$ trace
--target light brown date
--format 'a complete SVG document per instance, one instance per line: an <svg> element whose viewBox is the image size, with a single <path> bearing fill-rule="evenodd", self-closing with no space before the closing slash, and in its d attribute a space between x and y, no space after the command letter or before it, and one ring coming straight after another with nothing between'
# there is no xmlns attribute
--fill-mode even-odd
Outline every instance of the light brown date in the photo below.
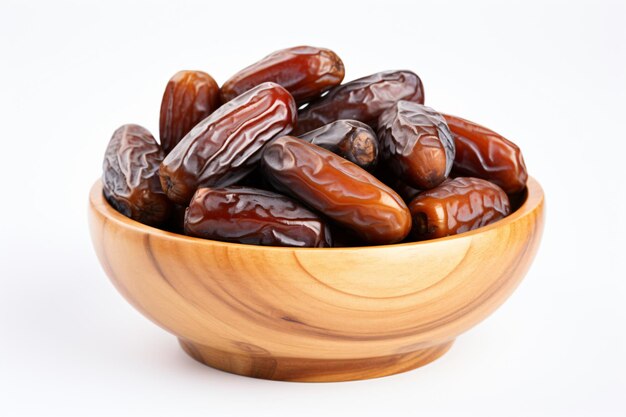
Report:
<svg viewBox="0 0 626 417"><path fill-rule="evenodd" d="M260 158L262 149L266 142L279 135L289 133L295 124L296 108L293 98L284 88L274 83L263 83L222 106L216 111L193 128L164 160L160 168L160 177L162 186L169 198L179 204L187 204L196 190L201 187L211 187L218 188L234 184L252 171Z"/></svg>
<svg viewBox="0 0 626 417"><path fill-rule="evenodd" d="M248 187L232 186L218 189L206 188L199 188L194 195L185 216L185 234L192 236L239 243L272 246L314 247L327 247L332 245L329 229L320 217L288 197L272 192Z"/></svg>
<svg viewBox="0 0 626 417"><path fill-rule="evenodd" d="M373 244L388 244L400 241L408 234L411 226L410 213L400 196L369 173L356 165L325 149L291 136L284 136L270 142L265 148L262 159L262 165L270 182L279 190L289 194L343 226L352 230L367 242Z"/></svg>
<svg viewBox="0 0 626 417"><path fill-rule="evenodd" d="M219 87L213 78L205 72L184 70L177 73L170 79L166 87L162 100L160 112L160 138L162 148L167 155L183 137L198 123L218 108L220 104Z"/></svg>
<svg viewBox="0 0 626 417"><path fill-rule="evenodd" d="M520 149L513 143L490 129L456 116L444 115L453 136L456 147L456 153L453 168L453 176L468 176L482 178L494 183L502 188L507 194L517 194L525 188L528 176L524 160Z"/></svg>
<svg viewBox="0 0 626 417"><path fill-rule="evenodd" d="M224 83L221 90L222 98L225 103L251 88L264 82L274 82L286 88L293 96L296 102L300 104L317 97L330 88L340 84L344 76L344 65L340 58L332 51L327 49L308 46L298 46L277 51L267 56L261 60L240 71Z"/></svg>
<svg viewBox="0 0 626 417"><path fill-rule="evenodd" d="M419 189L429 189L435 187L446 179L452 168L455 152L454 143L449 129L442 115L428 107L417 103L405 101L400 101L380 115L378 133L381 146L381 155L383 163L400 179L409 185Z"/></svg>
<svg viewBox="0 0 626 417"><path fill-rule="evenodd" d="M120 213L139 222L150 225L158 225L167 220L171 207L171 203L162 191L158 175L159 166L164 156L163 151L148 130L138 125L128 124L116 129L107 147L103 164L103 193L108 202Z"/></svg>
<svg viewBox="0 0 626 417"><path fill-rule="evenodd" d="M424 240L438 238L470 231L497 221L510 214L510 205L506 193L496 185L482 179L466 177L460 177L446 181L438 187L423 192L413 199L409 205L413 221L411 236L414 240Z"/></svg>

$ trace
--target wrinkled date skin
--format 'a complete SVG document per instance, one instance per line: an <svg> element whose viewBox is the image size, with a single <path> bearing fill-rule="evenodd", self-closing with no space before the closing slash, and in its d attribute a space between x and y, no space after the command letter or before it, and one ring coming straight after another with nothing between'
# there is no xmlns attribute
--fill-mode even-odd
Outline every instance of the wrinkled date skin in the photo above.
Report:
<svg viewBox="0 0 626 417"><path fill-rule="evenodd" d="M292 96L282 87L274 83L263 83L225 104L193 128L164 160L160 168L161 185L171 200L179 204L187 204L196 190L201 187L224 187L234 184L251 172L259 160L264 144L276 136L288 133L292 130L296 119L296 107Z"/></svg>
<svg viewBox="0 0 626 417"><path fill-rule="evenodd" d="M427 106L407 101L400 101L380 115L379 122L378 135L381 147L381 157L385 164L397 177L413 187L421 189L430 189L442 183L447 177L451 170L455 155L455 145L449 129L443 116Z"/></svg>
<svg viewBox="0 0 626 417"><path fill-rule="evenodd" d="M387 71L378 73L349 82L331 89L328 94L313 102L299 113L297 127L294 133L299 135L340 119L354 119L365 123L376 129L377 118L384 111L400 100L411 101L424 104L424 88L420 79L414 72L404 70L402 71Z"/></svg>
<svg viewBox="0 0 626 417"><path fill-rule="evenodd" d="M274 82L284 87L291 93L299 105L317 97L330 88L340 84L344 77L345 73L343 62L333 51L327 49L308 46L298 46L277 51L237 73L223 84L221 92L223 102L229 101L255 86L265 82Z"/></svg>
<svg viewBox="0 0 626 417"><path fill-rule="evenodd" d="M424 240L438 238L457 234L476 229L497 221L510 214L510 205L506 193L496 185L482 179L466 177L461 177L448 180L438 187L419 194L409 205L413 220L411 236L414 240Z"/></svg>
<svg viewBox="0 0 626 417"><path fill-rule="evenodd" d="M219 86L209 74L199 71L191 71L185 70L177 73L170 79L166 87L162 100L160 112L160 134L161 146L167 155L175 146L194 126L213 112L220 106Z"/></svg>
<svg viewBox="0 0 626 417"><path fill-rule="evenodd" d="M458 117L449 115L444 115L453 136L456 146L456 154L453 167L453 176L467 176L476 177L488 180L498 185L508 194L516 194L525 188L528 175L521 151L516 145L490 129Z"/></svg>
<svg viewBox="0 0 626 417"><path fill-rule="evenodd" d="M379 181L371 174L354 164L327 150L292 136L284 136L269 143L263 152L262 165L270 182L278 189L289 194L343 226L352 230L369 243L374 244L388 244L400 241L410 232L411 222L410 214L405 203L394 191Z"/></svg>
<svg viewBox="0 0 626 417"><path fill-rule="evenodd" d="M184 224L186 234L197 237L248 244L272 246L314 247L331 247L330 230L319 216L287 197L268 191L238 186L233 186L219 189L201 188L196 191L186 212Z"/></svg>
<svg viewBox="0 0 626 417"><path fill-rule="evenodd" d="M106 199L117 211L130 218L148 225L159 225L168 218L172 204L167 198L162 190L159 180L158 173L159 166L164 157L163 151L148 130L138 125L129 124L121 127L115 131L107 147L103 164L103 192Z"/></svg>
<svg viewBox="0 0 626 417"><path fill-rule="evenodd" d="M299 136L301 138L311 143L329 150L367 170L369 170L376 166L378 160L379 146L377 137L373 130L367 125L361 122L354 120L339 120Z"/></svg>

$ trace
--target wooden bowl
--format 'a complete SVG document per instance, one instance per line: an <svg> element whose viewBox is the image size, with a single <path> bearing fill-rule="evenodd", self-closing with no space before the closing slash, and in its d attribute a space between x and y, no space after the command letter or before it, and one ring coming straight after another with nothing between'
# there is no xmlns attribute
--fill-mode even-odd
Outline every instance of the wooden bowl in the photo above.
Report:
<svg viewBox="0 0 626 417"><path fill-rule="evenodd" d="M118 213L103 199L101 181L96 182L90 192L89 220L92 239L98 257L109 278L126 299L147 317L178 337L184 352L206 365L232 373L259 378L294 381L336 381L374 378L410 370L435 360L448 350L456 337L488 316L511 294L528 270L539 245L544 221L544 194L538 182L529 178L528 195L521 207L508 217L489 226L455 236L423 242L359 248L289 248L254 246L199 239L171 233L141 224Z"/></svg>

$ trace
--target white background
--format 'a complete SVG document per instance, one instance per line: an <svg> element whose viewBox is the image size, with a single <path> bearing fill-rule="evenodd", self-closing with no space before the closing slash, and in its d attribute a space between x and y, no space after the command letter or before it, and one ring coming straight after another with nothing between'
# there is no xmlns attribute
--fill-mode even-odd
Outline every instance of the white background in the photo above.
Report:
<svg viewBox="0 0 626 417"><path fill-rule="evenodd" d="M168 415L213 416L452 415L501 416L625 416L626 370L626 194L624 189L626 93L626 2L553 2L428 2L364 1L349 5L336 1L243 2L232 1L185 3L177 2L46 2L0 1L0 416L85 416ZM109 284L91 248L86 219L88 189L100 173L103 152L112 131L125 122L140 123L157 135L160 100L167 79L179 69L203 69L222 82L236 71L277 49L300 44L330 47L344 59L347 80L381 70L407 68L418 72L425 84L427 105L483 123L513 140L522 147L529 170L545 187L548 209L544 239L534 265L514 295L491 317L458 339L449 353L430 365L408 373L370 381L329 384L294 384L249 379L212 370L187 358L172 337L134 311Z"/></svg>

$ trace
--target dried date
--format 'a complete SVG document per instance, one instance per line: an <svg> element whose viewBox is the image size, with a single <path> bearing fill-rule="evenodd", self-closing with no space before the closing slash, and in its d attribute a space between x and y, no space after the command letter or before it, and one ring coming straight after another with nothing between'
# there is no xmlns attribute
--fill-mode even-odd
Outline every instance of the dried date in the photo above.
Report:
<svg viewBox="0 0 626 417"><path fill-rule="evenodd" d="M148 130L138 125L129 124L121 127L115 131L107 147L103 164L103 193L108 202L120 213L139 222L150 225L159 225L167 219L172 205L163 192L159 181L158 172L159 166L164 156L163 151Z"/></svg>
<svg viewBox="0 0 626 417"><path fill-rule="evenodd" d="M328 94L313 102L300 112L297 126L293 134L299 135L340 119L354 119L365 123L376 129L377 120L380 114L399 100L406 100L424 104L424 89L420 79L414 72L404 70L402 71L387 71L374 74L337 86L330 90Z"/></svg>
<svg viewBox="0 0 626 417"><path fill-rule="evenodd" d="M293 98L284 88L274 83L263 83L222 106L216 111L193 128L164 160L160 168L160 177L162 186L169 198L179 204L187 204L196 190L201 187L224 187L234 184L253 170L261 155L261 151L266 142L276 136L289 133L295 124L296 108Z"/></svg>
<svg viewBox="0 0 626 417"><path fill-rule="evenodd" d="M412 102L400 101L380 115L379 122L378 135L381 147L381 158L385 165L399 178L411 186L421 189L429 189L435 187L446 179L451 170L455 155L455 145L449 129L443 116L427 106Z"/></svg>
<svg viewBox="0 0 626 417"><path fill-rule="evenodd" d="M201 188L196 191L186 212L184 224L186 234L192 236L238 243L273 246L316 247L328 247L332 244L329 229L320 217L289 198L273 192L240 186L232 186L218 189Z"/></svg>
<svg viewBox="0 0 626 417"><path fill-rule="evenodd" d="M185 70L177 73L170 79L166 87L162 100L160 112L160 134L161 146L167 155L175 146L194 126L213 112L220 106L219 86L209 74L199 71L191 71Z"/></svg>
<svg viewBox="0 0 626 417"><path fill-rule="evenodd" d="M253 87L264 82L274 82L286 88L293 96L296 102L300 104L317 97L330 88L340 84L344 76L344 65L340 58L332 51L327 49L308 46L299 46L276 51L259 61L240 71L224 83L221 89L222 100L226 102L231 100Z"/></svg>
<svg viewBox="0 0 626 417"><path fill-rule="evenodd" d="M482 179L466 177L459 177L445 182L438 187L423 192L413 199L409 205L413 221L411 236L414 240L424 240L438 238L457 234L476 229L497 221L507 216L510 212L510 205L506 193L496 185Z"/></svg>
<svg viewBox="0 0 626 417"><path fill-rule="evenodd" d="M265 148L262 159L262 165L270 182L278 189L293 196L341 225L354 231L363 239L372 244L388 244L400 241L409 233L411 224L410 214L405 203L394 191L379 181L371 174L354 164L327 150L291 136L284 136L270 142Z"/></svg>
<svg viewBox="0 0 626 417"><path fill-rule="evenodd" d="M528 176L524 160L520 149L513 143L490 129L461 118L449 115L444 115L453 136L456 146L456 154L453 166L453 176L470 176L485 179L498 185L508 194L517 194L525 188Z"/></svg>
<svg viewBox="0 0 626 417"><path fill-rule="evenodd" d="M373 130L367 125L361 122L354 120L339 120L314 130L301 135L299 137L311 143L329 150L356 164L365 169L369 170L376 166L379 150L378 140Z"/></svg>

